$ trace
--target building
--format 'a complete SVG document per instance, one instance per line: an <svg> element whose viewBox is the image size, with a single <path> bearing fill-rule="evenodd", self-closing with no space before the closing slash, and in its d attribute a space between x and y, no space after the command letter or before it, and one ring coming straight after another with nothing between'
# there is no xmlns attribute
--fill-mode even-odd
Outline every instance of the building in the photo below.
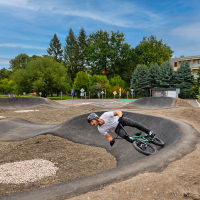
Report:
<svg viewBox="0 0 200 200"><path fill-rule="evenodd" d="M185 64L186 60L190 65L192 72L194 76L194 79L197 79L198 75L197 76L197 72L200 66L200 55L196 55L198 56L192 56L184 57L186 56L181 56L178 58L173 58L169 60L170 64L174 67L174 71L178 71L177 70L180 66L183 61Z"/></svg>

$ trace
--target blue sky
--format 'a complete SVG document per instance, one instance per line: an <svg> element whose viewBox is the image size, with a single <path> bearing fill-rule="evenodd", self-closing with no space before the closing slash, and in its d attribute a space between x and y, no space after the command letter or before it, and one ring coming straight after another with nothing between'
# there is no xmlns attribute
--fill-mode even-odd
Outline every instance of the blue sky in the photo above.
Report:
<svg viewBox="0 0 200 200"><path fill-rule="evenodd" d="M82 1L78 0L71 1L65 0L0 0L0 69L9 67L9 60L21 53L25 53L31 56L34 54L39 56L47 54L46 50L49 46L49 43L55 32L64 47L65 39L71 26L76 36L82 26L85 30L87 35L100 29L108 31L119 31L124 33L126 38L126 42L133 47L137 46L144 36L148 37L152 35L156 36L158 40L162 39L164 43L169 45L174 52L173 57L183 55L187 56L194 55L200 55L200 0L192 0L188 1L170 0L165 1L155 0L142 0L138 1L128 0L103 0L99 1L89 0Z"/></svg>

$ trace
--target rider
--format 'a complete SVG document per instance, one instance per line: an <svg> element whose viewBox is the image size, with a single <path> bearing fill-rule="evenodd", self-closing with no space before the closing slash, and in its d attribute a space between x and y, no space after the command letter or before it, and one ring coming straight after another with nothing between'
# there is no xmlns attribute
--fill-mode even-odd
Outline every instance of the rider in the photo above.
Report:
<svg viewBox="0 0 200 200"><path fill-rule="evenodd" d="M115 142L115 141L112 136L107 132L111 131L114 132L121 137L132 143L133 143L133 139L132 141L125 132L123 128L118 124L120 123L123 127L125 126L129 126L134 127L144 132L148 135L153 137L155 135L152 131L141 124L136 122L129 118L123 117L123 113L120 111L110 111L104 113L99 117L96 113L92 113L88 116L87 121L92 125L98 128L99 132L103 134L107 138L110 143L110 144L112 147Z"/></svg>

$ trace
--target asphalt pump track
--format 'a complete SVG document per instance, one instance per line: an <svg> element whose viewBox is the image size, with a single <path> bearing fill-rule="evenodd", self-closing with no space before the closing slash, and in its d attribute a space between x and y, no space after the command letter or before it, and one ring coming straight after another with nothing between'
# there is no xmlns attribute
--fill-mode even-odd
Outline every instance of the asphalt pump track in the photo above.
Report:
<svg viewBox="0 0 200 200"><path fill-rule="evenodd" d="M123 108L129 106L129 107L133 107L133 109L162 109L175 108L176 106L176 98L168 97L142 97L135 101L128 103L130 104L122 105L112 105L112 107L109 105L106 106L106 109L114 109ZM88 105L90 106L105 109L105 105L89 104Z"/></svg>
<svg viewBox="0 0 200 200"><path fill-rule="evenodd" d="M40 97L15 97L13 98L0 98L0 108L7 109L12 109L16 110L21 109L28 109L40 106L44 106L46 107L58 109L61 108L66 108L66 106L57 105L52 102L48 99Z"/></svg>
<svg viewBox="0 0 200 200"><path fill-rule="evenodd" d="M190 152L194 150L199 139L198 132L191 126L185 123L172 119L128 112L123 112L125 117L131 118L135 121L139 122L156 132L158 137L164 141L166 145L162 149L158 147L159 151L155 154L150 156L146 156L136 151L131 144L124 140L117 140L113 147L110 146L106 138L98 132L97 128L87 123L87 118L88 114L80 115L58 125L47 125L37 124L21 119L9 119L0 121L0 141L18 141L23 140L40 135L52 134L72 141L78 143L105 148L110 153L117 159L117 167L92 175L86 177L65 182L55 185L47 187L4 195L0 196L0 199L5 200L9 199L10 200L51 200L49 199L63 200L73 196L100 189L111 183L118 182L133 177L139 173L150 172L158 172L163 170L169 163L179 159ZM131 135L134 135L138 130L130 127L126 127L127 132ZM97 112L98 116L104 112ZM117 135L115 133L111 133L113 137Z"/></svg>
<svg viewBox="0 0 200 200"><path fill-rule="evenodd" d="M0 108L7 109L16 109L14 110L23 109L28 109L40 106L44 106L57 109L67 108L68 106L57 105L50 101L49 99L36 97L17 97L13 98L1 98L0 101ZM115 109L122 108L128 106L130 106L137 109L163 109L176 107L176 98L166 97L144 97L139 99L124 106L116 105L110 106L106 106L106 109ZM105 105L98 105L98 101L97 104L86 104L89 106L105 109Z"/></svg>

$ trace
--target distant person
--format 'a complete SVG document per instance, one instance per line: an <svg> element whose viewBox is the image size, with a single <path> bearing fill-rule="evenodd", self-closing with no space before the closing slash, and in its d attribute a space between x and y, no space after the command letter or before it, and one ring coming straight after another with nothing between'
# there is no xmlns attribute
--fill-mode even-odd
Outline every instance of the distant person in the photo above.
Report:
<svg viewBox="0 0 200 200"><path fill-rule="evenodd" d="M119 124L120 123L124 128L124 126L128 126L136 128L144 132L148 135L152 137L156 136L155 135L151 130L147 128L143 125L137 122L136 122L129 118L125 117L123 117L123 113L120 111L111 111L103 113L100 117L95 113L91 113L87 118L88 123L98 128L99 132L103 134L108 140L109 142L112 147L115 142L115 141L112 136L107 132L111 131L114 132L121 137L132 143L133 143L133 140L132 140L128 137L123 129Z"/></svg>

